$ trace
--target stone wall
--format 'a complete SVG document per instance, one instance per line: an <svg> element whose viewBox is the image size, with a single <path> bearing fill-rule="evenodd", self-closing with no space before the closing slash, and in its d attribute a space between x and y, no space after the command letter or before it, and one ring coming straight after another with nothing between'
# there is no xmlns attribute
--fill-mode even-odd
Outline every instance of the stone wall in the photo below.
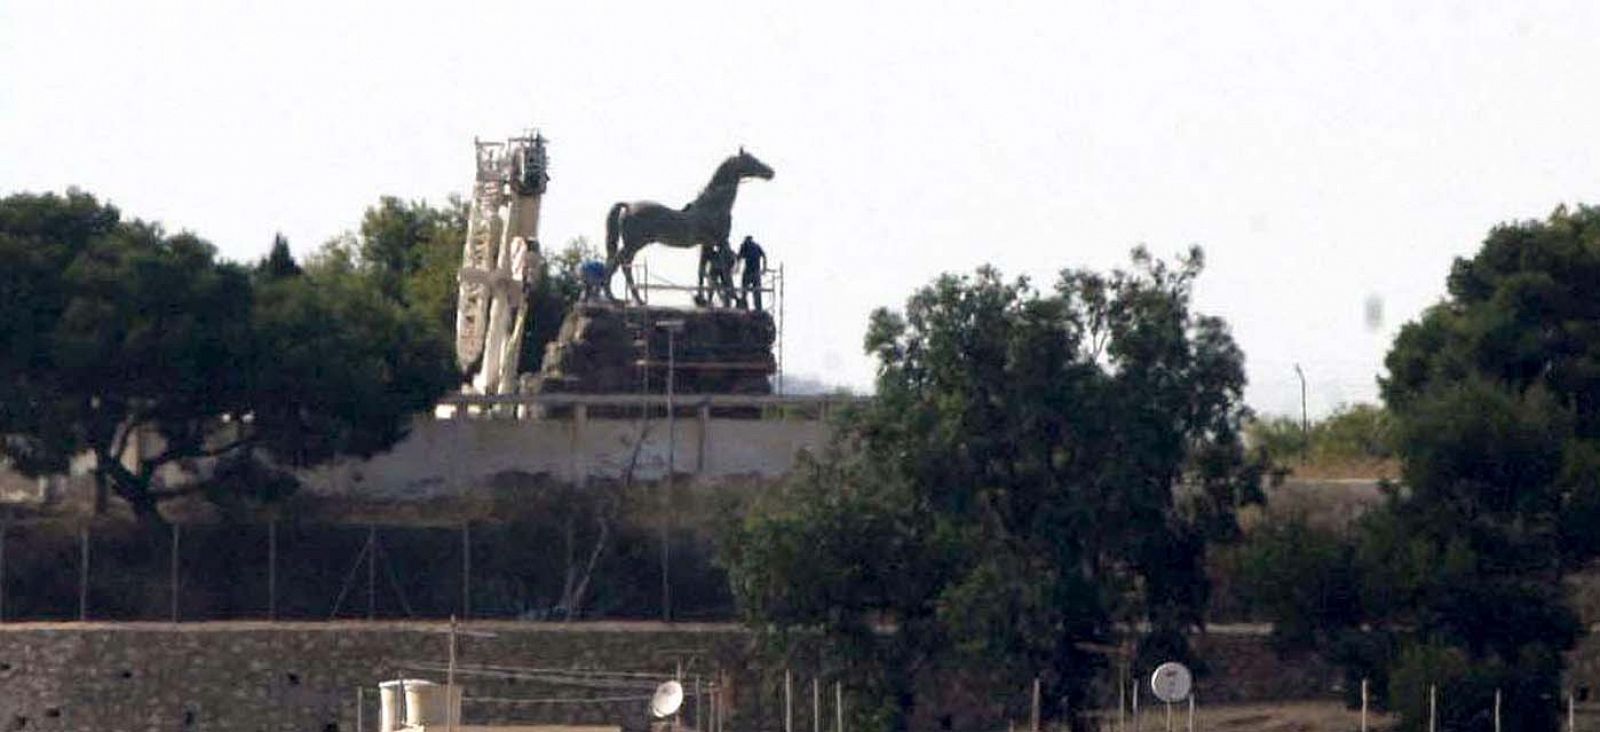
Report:
<svg viewBox="0 0 1600 732"><path fill-rule="evenodd" d="M442 681L448 640L447 623L293 623L229 622L174 625L157 623L0 625L0 729L28 731L86 730L337 731L355 731L357 688L365 688L364 729L375 730L377 682L404 676ZM457 650L465 693L464 722L479 724L526 722L619 723L632 730L646 729L644 690L576 687L552 682L551 671L585 669L640 672L639 686L672 676L681 663L687 687L720 675L728 690L728 729L773 729L780 723L780 672L763 672L749 661L751 638L740 626L720 624L592 623L575 625L477 622L463 625ZM1246 628L1196 639L1209 670L1196 687L1205 703L1327 696L1331 673L1314 659L1286 664L1275 659L1255 630ZM925 726L936 726L951 704L1001 706L1003 699L958 700L958 695L936 695L919 714ZM489 678L473 673L484 666L545 670L522 678ZM684 704L685 723L693 725L696 712L709 718L709 701L691 698ZM796 703L796 728L810 728L809 703ZM604 704L547 701L599 697L621 698ZM983 718L981 709L955 710L957 719ZM511 704L510 699L545 699L545 704ZM800 671L798 688L803 692L808 675Z"/></svg>
<svg viewBox="0 0 1600 732"><path fill-rule="evenodd" d="M677 365L673 372L676 390L683 394L771 394L770 376L777 370L773 350L777 329L770 313L726 308L686 308L621 306L601 301L575 304L564 319L557 338L547 345L540 374L527 376L525 394L606 394L635 393L643 387L650 393L664 393L670 360ZM676 327L671 338L661 323L673 323Z"/></svg>
<svg viewBox="0 0 1600 732"><path fill-rule="evenodd" d="M448 657L447 623L259 623L237 622L188 624L40 624L0 626L0 729L33 731L92 730L355 731L357 688L366 688L363 715L366 729L376 729L376 683L407 676L443 681L444 673L416 668L417 664L442 666ZM535 698L649 695L649 691L577 689L532 681L489 680L466 673L467 667L487 665L567 669L594 668L654 672L644 678L669 678L681 661L691 673L710 676L720 658L738 659L743 638L737 627L611 623L574 627L537 624L473 623L458 640L467 698L462 715L469 724L530 720L623 723L631 729L645 728L644 703L521 705L476 701L472 698Z"/></svg>

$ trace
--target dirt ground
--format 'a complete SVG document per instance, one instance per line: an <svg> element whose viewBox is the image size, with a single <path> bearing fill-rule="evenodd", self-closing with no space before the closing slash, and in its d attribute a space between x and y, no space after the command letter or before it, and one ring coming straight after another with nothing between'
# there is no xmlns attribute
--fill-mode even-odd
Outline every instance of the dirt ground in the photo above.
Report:
<svg viewBox="0 0 1600 732"><path fill-rule="evenodd" d="M1307 702L1231 705L1202 708L1196 711L1195 730L1209 732L1358 732L1360 725L1360 712L1346 709L1338 702ZM1125 720L1124 732L1167 732L1164 710L1157 708L1142 714L1141 729L1137 730L1131 720ZM1374 713L1368 717L1368 729L1377 732L1393 729L1393 720L1387 716ZM1171 728L1176 732L1188 732L1186 711L1174 707ZM1116 718L1104 720L1102 728L1105 732L1119 732Z"/></svg>

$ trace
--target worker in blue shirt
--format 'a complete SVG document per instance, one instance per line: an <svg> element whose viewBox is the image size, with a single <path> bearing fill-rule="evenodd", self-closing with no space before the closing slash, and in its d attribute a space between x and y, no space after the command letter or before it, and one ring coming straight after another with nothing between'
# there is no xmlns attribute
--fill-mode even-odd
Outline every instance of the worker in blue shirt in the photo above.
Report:
<svg viewBox="0 0 1600 732"><path fill-rule="evenodd" d="M603 262L591 259L584 262L579 266L579 273L583 288L582 297L585 301L602 297L606 283L606 266Z"/></svg>

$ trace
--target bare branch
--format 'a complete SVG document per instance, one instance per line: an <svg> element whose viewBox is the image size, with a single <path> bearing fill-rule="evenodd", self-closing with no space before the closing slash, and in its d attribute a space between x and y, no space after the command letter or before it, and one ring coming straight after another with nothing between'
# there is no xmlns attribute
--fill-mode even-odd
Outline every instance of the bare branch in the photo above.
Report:
<svg viewBox="0 0 1600 732"><path fill-rule="evenodd" d="M205 491L206 486L202 483L196 483L180 488L157 490L152 490L148 491L150 496L158 502L195 494Z"/></svg>
<svg viewBox="0 0 1600 732"><path fill-rule="evenodd" d="M200 448L194 440L186 440L173 444L166 450L154 457L141 463L152 473L156 467L171 461L183 459L217 457L247 446L252 444L256 441L255 437L243 437L213 448Z"/></svg>

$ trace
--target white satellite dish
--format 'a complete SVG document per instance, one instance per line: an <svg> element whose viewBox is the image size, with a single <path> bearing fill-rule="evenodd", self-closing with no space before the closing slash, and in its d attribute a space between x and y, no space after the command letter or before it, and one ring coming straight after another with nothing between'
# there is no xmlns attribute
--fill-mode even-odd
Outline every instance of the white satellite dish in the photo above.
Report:
<svg viewBox="0 0 1600 732"><path fill-rule="evenodd" d="M1160 700L1167 703L1180 702L1188 697L1192 689L1192 673L1182 663L1168 662L1158 666L1152 674L1150 684L1153 693Z"/></svg>
<svg viewBox="0 0 1600 732"><path fill-rule="evenodd" d="M657 718L664 718L675 714L681 706L684 698L684 691L682 686L677 680L669 680L659 685L653 695L650 704L650 713Z"/></svg>

